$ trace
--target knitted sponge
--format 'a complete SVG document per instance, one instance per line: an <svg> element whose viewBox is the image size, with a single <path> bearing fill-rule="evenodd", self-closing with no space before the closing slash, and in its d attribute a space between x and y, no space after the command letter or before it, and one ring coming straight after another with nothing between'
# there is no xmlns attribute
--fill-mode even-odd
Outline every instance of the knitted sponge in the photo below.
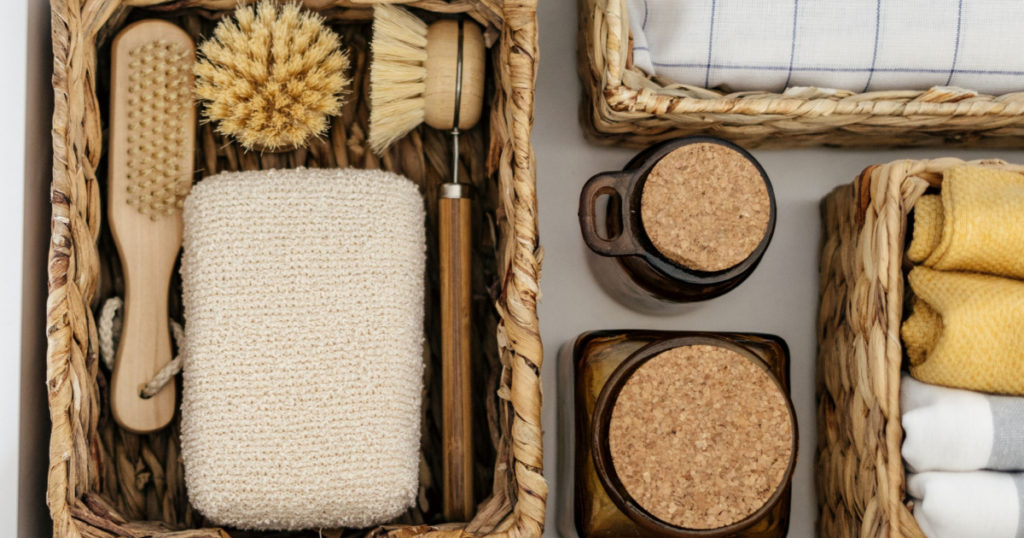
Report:
<svg viewBox="0 0 1024 538"><path fill-rule="evenodd" d="M390 520L412 505L418 491L423 342L425 238L423 201L417 187L405 178L381 171L301 169L229 173L209 177L195 186L185 203L182 275L185 327L181 444L188 494L193 505L214 523L249 529L281 529L364 527Z"/></svg>

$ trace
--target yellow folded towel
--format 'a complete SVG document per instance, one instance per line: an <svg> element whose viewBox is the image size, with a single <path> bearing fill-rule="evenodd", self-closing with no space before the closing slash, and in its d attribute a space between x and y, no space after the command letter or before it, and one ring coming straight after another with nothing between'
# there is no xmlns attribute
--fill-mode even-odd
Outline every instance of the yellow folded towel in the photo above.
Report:
<svg viewBox="0 0 1024 538"><path fill-rule="evenodd" d="M976 166L959 166L947 172L942 183L941 198L933 195L924 196L915 204L913 237L907 251L909 260L935 269L980 272L1019 278L1024 278L1024 174Z"/></svg>
<svg viewBox="0 0 1024 538"><path fill-rule="evenodd" d="M906 251L907 256L912 262L920 264L933 252L940 242L944 223L942 202L939 195L924 195L914 205L914 223L912 240Z"/></svg>
<svg viewBox="0 0 1024 538"><path fill-rule="evenodd" d="M1000 277L968 273L938 271L916 266L909 274L910 285L915 294L913 313L904 323L901 332L911 364L911 375L926 383L993 393L1024 395L1024 282Z"/></svg>

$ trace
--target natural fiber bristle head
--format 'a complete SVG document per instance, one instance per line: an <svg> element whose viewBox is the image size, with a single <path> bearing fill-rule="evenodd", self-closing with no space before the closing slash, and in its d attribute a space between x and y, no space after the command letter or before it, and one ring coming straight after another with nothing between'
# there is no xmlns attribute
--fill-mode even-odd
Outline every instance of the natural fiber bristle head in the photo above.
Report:
<svg viewBox="0 0 1024 538"><path fill-rule="evenodd" d="M156 39L129 51L129 80L127 100L127 201L141 213L154 219L175 213L180 210L191 186L191 173L181 169L180 162L192 156L185 154L191 146L186 144L187 130L191 126L185 124L193 103L190 88L192 80L190 51L183 44Z"/></svg>
<svg viewBox="0 0 1024 538"><path fill-rule="evenodd" d="M372 150L380 154L394 141L404 136L423 122L426 67L427 25L405 9L388 4L378 4L374 10L370 96L371 105L369 142Z"/></svg>
<svg viewBox="0 0 1024 538"><path fill-rule="evenodd" d="M329 118L341 113L349 63L338 35L326 27L323 17L300 8L298 4L279 5L271 0L263 0L256 6L239 6L232 19L226 19L217 26L213 35L199 47L200 58L196 66L196 94L204 103L203 115L206 120L216 122L218 132L234 137L245 149L274 151L304 146L310 138L323 135L329 128Z"/></svg>

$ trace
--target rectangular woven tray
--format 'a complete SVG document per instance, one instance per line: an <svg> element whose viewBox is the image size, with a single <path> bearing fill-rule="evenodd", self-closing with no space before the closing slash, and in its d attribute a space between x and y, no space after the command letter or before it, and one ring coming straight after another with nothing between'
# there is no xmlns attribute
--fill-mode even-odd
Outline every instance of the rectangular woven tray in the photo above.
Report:
<svg viewBox="0 0 1024 538"><path fill-rule="evenodd" d="M578 68L583 88L580 119L587 137L598 143L643 147L668 138L697 134L714 134L748 147L847 146L937 145L1021 147L1024 143L1024 93L989 96L948 89L917 91L838 92L806 88L796 93L746 92L730 94L687 85L652 80L632 64L632 43L624 0L579 0Z"/></svg>
<svg viewBox="0 0 1024 538"><path fill-rule="evenodd" d="M110 39L126 22L153 17L173 20L196 38L209 33L217 18L236 8L237 0L51 0L54 83L52 210L48 268L47 329L47 380L51 430L47 501L56 537L158 536L165 537L263 536L259 533L204 527L202 518L188 503L178 454L177 419L165 431L138 436L118 428L108 407L109 371L100 364L96 316L102 300L124 293L119 264L104 219L106 106ZM547 489L542 473L540 366L543 358L536 314L540 257L537 234L534 154L529 139L532 126L537 54L536 0L420 0L404 3L426 18L462 13L483 24L490 49L489 96L482 125L463 134L463 175L476 189L479 209L474 218L474 374L487 389L481 390L476 473L483 500L470 523L444 523L439 519L440 441L439 318L435 299L428 299L428 352L420 504L400 520L379 529L326 530L273 536L541 536ZM428 215L436 215L436 187L450 175L448 136L425 127L414 131L378 159L367 146L369 45L373 0L304 0L305 6L319 11L339 34L352 60L353 89L343 112L326 137L301 150L277 154L247 153L203 123L197 125L196 180L221 171L305 166L379 168L402 173L421 186L428 203ZM428 218L428 264L436 264L436 218ZM426 296L436 297L438 281L432 274ZM180 320L180 307L172 296L172 311Z"/></svg>
<svg viewBox="0 0 1024 538"><path fill-rule="evenodd" d="M904 304L904 255L908 212L929 186L940 186L944 171L965 162L952 158L929 160L905 160L868 167L852 184L836 188L822 203L824 237L821 258L820 288L821 300L818 322L818 356L816 376L818 446L815 471L820 512L819 535L826 537L879 536L924 537L906 502L904 466L901 457L902 432L899 394L903 352L899 334ZM1023 172L1024 167L995 160L982 160L971 164Z"/></svg>

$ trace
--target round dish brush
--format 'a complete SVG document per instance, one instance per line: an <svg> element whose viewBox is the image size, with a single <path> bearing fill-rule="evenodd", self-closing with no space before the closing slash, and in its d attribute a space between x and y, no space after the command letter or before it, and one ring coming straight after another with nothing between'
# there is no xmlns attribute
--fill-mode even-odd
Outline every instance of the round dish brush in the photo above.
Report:
<svg viewBox="0 0 1024 538"><path fill-rule="evenodd" d="M370 146L379 155L392 143L423 123L435 129L452 131L457 146L458 131L472 128L480 120L484 93L485 55L482 32L478 25L460 20L441 20L428 25L405 9L388 4L378 4L374 11L371 78ZM457 167L453 167L453 174L457 174Z"/></svg>
<svg viewBox="0 0 1024 538"><path fill-rule="evenodd" d="M271 0L263 0L256 6L238 6L232 18L221 21L210 38L200 45L196 69L196 96L204 103L203 118L217 123L217 132L234 137L246 150L278 151L302 146L312 137L321 136L327 131L330 117L341 113L344 89L350 82L346 74L350 61L341 48L340 37L325 26L325 20L320 15L301 9L298 4L279 5Z"/></svg>
<svg viewBox="0 0 1024 538"><path fill-rule="evenodd" d="M384 4L375 6L370 79L371 83L370 146L377 154L422 123L439 130L449 130L452 136L452 180L441 185L438 203L442 338L442 511L448 521L468 521L475 507L473 492L471 337L471 207L467 185L459 183L459 131L473 127L480 119L484 92L485 50L480 26L462 19L437 21L428 26L405 9Z"/></svg>

